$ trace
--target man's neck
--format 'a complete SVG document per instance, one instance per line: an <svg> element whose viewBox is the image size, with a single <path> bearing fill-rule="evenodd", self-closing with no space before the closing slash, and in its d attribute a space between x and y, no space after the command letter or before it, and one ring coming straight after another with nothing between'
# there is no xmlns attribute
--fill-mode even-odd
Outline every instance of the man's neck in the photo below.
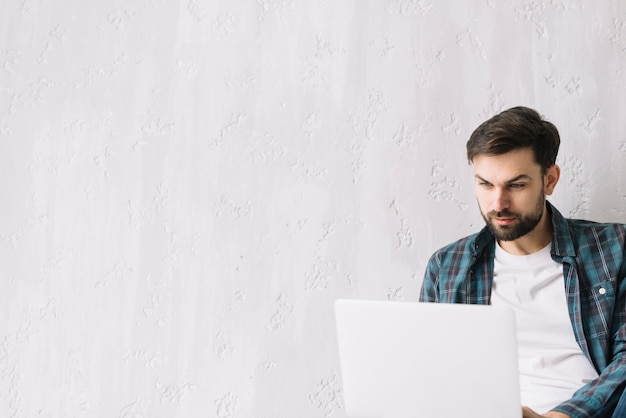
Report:
<svg viewBox="0 0 626 418"><path fill-rule="evenodd" d="M553 228L550 215L547 209L543 213L541 220L533 230L527 234L513 241L498 241L499 245L507 252L514 255L527 255L535 253L546 247L553 240Z"/></svg>

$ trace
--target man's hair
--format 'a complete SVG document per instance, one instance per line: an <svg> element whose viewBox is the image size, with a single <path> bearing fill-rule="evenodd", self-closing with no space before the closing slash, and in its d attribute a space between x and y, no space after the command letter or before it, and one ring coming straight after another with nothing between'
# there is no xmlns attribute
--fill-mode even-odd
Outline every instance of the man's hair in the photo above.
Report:
<svg viewBox="0 0 626 418"><path fill-rule="evenodd" d="M543 119L539 113L532 109L525 107L513 107L494 116L481 124L471 135L467 143L467 156L470 164L476 155L486 155L490 156L499 155L518 149L529 148L533 150L535 160L541 167L543 175L549 168L555 164L560 144L560 139L558 131L554 124Z"/></svg>

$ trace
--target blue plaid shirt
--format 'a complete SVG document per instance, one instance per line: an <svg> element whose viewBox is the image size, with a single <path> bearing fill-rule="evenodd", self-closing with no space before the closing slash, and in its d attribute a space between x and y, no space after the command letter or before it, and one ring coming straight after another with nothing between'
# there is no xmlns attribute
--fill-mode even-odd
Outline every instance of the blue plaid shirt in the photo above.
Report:
<svg viewBox="0 0 626 418"><path fill-rule="evenodd" d="M554 231L551 252L552 258L563 265L564 287L574 334L578 343L599 374L598 378L579 389L572 398L553 409L567 414L574 418L601 417L610 417L626 384L626 224L604 224L581 220L566 219L547 201L547 208L551 216ZM435 252L428 263L419 300L427 302L479 304L489 304L493 279L495 239L486 226L482 231L462 239Z"/></svg>

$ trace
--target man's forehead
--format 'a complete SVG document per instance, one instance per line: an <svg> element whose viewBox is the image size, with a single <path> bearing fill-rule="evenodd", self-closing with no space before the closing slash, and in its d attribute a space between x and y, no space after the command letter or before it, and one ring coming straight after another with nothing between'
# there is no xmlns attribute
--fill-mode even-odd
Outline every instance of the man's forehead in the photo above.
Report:
<svg viewBox="0 0 626 418"><path fill-rule="evenodd" d="M528 153L522 151L526 150L521 150L499 155L479 155L475 157L472 163L475 177L488 181L495 180L504 182L518 180L522 178L531 179L541 176L541 166L535 161L532 152Z"/></svg>

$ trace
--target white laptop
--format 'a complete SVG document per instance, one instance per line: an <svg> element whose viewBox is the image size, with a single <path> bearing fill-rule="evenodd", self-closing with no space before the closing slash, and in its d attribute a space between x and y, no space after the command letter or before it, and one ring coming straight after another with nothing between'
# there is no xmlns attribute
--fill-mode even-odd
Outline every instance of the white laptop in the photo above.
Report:
<svg viewBox="0 0 626 418"><path fill-rule="evenodd" d="M521 418L515 320L513 311L503 307L455 304L415 303L382 301L336 300L335 310L344 399L347 415L351 418L449 418L457 417L504 418Z"/></svg>

